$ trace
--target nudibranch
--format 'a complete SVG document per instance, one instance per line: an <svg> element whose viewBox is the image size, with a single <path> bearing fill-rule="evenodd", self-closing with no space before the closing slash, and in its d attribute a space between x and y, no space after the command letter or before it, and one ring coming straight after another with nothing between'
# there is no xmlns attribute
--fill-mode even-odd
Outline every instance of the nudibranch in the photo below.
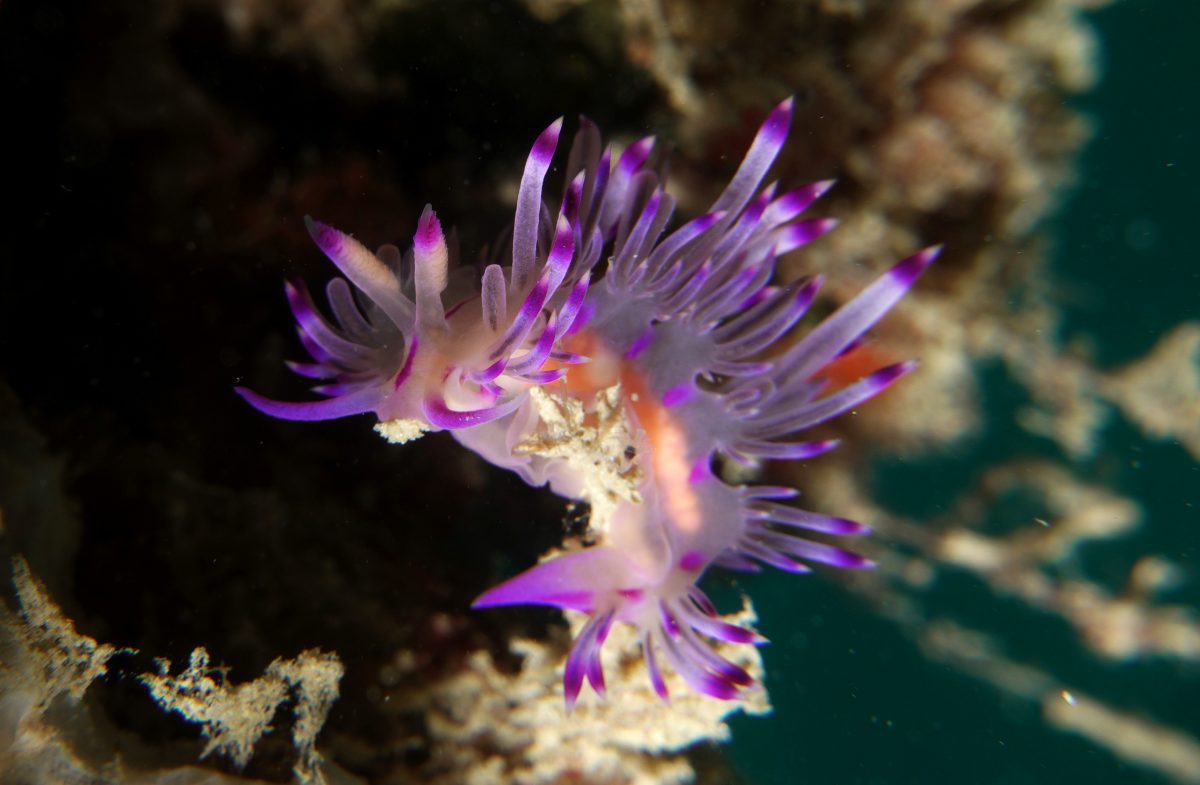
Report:
<svg viewBox="0 0 1200 785"><path fill-rule="evenodd" d="M911 371L913 363L896 363L832 390L821 372L852 347L905 293L940 251L930 247L900 262L784 349L774 348L802 319L822 285L819 276L774 284L776 260L833 229L833 219L800 217L833 183L819 182L784 192L762 182L785 142L793 113L790 98L770 112L731 181L707 212L670 230L676 201L664 188L651 137L631 144L618 155L603 146L598 129L584 117L569 151L563 195L555 207L543 195L563 120L546 127L534 143L521 178L510 247L486 262L481 275L466 275L432 208L423 210L410 251L385 244L375 254L348 235L310 219L308 232L342 274L326 286L329 317L321 312L302 283L288 283L286 293L311 362L288 364L295 373L317 381L315 402L282 403L239 388L247 402L268 415L293 420L319 420L372 412L384 437L400 443L442 429L489 461L564 496L591 504L591 544L548 559L478 597L475 608L537 603L589 614L564 665L564 699L573 706L585 681L601 694L605 685L599 652L614 622L636 627L652 687L665 699L664 662L694 690L732 700L756 686L753 677L717 652L715 642L755 645L764 639L749 629L726 622L696 583L711 566L755 572L762 564L799 574L818 564L851 569L870 567L870 561L808 535L856 536L869 530L858 522L804 510L787 502L799 494L790 487L731 484L715 469L724 461L807 460L836 447L835 441L798 439L804 430L853 409Z"/></svg>

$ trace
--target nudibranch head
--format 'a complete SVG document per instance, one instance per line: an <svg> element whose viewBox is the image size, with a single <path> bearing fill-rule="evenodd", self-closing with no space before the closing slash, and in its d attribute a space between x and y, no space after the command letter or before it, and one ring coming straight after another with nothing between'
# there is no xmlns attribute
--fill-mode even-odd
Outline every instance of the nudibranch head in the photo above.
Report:
<svg viewBox="0 0 1200 785"><path fill-rule="evenodd" d="M793 107L789 99L769 113L732 180L707 212L668 231L676 206L652 161L654 138L641 139L615 155L591 122L583 118L566 162L564 192L556 207L544 200L543 185L558 143L562 120L552 123L534 142L521 180L513 224L511 257L485 267L478 287L456 292L453 281L454 253L430 207L422 215L409 253L387 245L374 255L351 237L310 220L312 238L343 274L326 287L331 319L319 312L302 284L288 284L287 292L310 363L291 363L295 373L324 382L313 390L325 400L283 404L240 389L250 404L273 416L309 421L374 411L385 435L401 441L425 431L447 429L465 446L530 482L591 504L591 546L551 558L479 596L476 608L537 603L590 614L564 665L564 696L573 706L586 680L601 694L606 687L598 653L614 623L636 626L650 683L666 699L665 662L696 692L731 700L756 687L753 676L718 652L720 644L760 644L758 633L724 620L696 584L710 566L753 571L765 566L806 573L816 564L854 570L872 566L867 559L820 540L867 533L862 524L793 507L791 487L728 484L713 471L717 461L809 460L837 446L831 439L802 440L798 434L865 403L915 367L899 362L832 390L822 372L851 349L896 304L941 250L930 247L902 261L783 350L773 349L804 317L823 283L818 276L774 285L775 260L834 229L834 220L801 217L833 184L826 180L781 193L763 181L786 140Z"/></svg>
<svg viewBox="0 0 1200 785"><path fill-rule="evenodd" d="M302 284L286 285L301 342L313 362L288 364L299 375L323 382L311 389L326 399L304 403L276 402L242 387L237 390L248 402L268 415L291 420L325 420L373 411L383 423L411 423L416 432L473 427L510 414L522 403L524 390L562 378L563 368L547 368L559 340L573 327L586 293L588 277L575 273L569 282L576 238L565 216L552 221L542 214L542 184L559 137L561 118L545 130L533 146L523 177L514 230L512 263L507 276L499 264L489 265L483 272L480 290L455 293L449 283L457 261L431 205L422 212L410 251L402 256L393 245L372 253L354 238L308 217L305 222L315 243L344 275L326 285L332 320L320 312Z"/></svg>

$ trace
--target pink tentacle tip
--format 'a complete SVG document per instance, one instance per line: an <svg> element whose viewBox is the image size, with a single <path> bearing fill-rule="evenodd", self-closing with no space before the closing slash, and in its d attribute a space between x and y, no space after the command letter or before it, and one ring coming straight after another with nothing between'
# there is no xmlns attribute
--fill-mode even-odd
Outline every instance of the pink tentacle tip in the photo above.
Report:
<svg viewBox="0 0 1200 785"><path fill-rule="evenodd" d="M414 240L414 250L418 253L429 253L435 251L444 241L444 236L440 222L431 205L427 204L422 213Z"/></svg>
<svg viewBox="0 0 1200 785"><path fill-rule="evenodd" d="M894 266L888 273L891 277L902 285L907 287L917 280L927 267L938 258L944 247L943 245L936 245L923 249Z"/></svg>
<svg viewBox="0 0 1200 785"><path fill-rule="evenodd" d="M774 108L763 125L761 131L763 138L775 144L781 144L787 136L792 116L794 104L794 97L789 97Z"/></svg>
<svg viewBox="0 0 1200 785"><path fill-rule="evenodd" d="M340 247L342 239L342 233L330 226L314 219L306 214L304 218L305 227L315 244L325 252L334 252Z"/></svg>
<svg viewBox="0 0 1200 785"><path fill-rule="evenodd" d="M560 215L557 222L550 257L551 263L563 264L569 261L574 251L574 232L571 224L565 215Z"/></svg>
<svg viewBox="0 0 1200 785"><path fill-rule="evenodd" d="M548 165L556 150L563 123L564 117L560 117L553 122L539 135L530 152L530 158L536 160L539 164Z"/></svg>
<svg viewBox="0 0 1200 785"><path fill-rule="evenodd" d="M806 187L812 201L820 198L831 189L832 189L838 180L832 178L815 182Z"/></svg>
<svg viewBox="0 0 1200 785"><path fill-rule="evenodd" d="M618 162L619 169L626 175L631 175L640 170L648 158L656 140L655 136L647 136L630 145L621 156Z"/></svg>

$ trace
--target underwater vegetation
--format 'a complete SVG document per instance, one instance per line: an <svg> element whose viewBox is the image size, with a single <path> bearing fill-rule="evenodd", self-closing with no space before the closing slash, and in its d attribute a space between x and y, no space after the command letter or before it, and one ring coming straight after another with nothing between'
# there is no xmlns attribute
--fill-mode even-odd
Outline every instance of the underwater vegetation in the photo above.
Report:
<svg viewBox="0 0 1200 785"><path fill-rule="evenodd" d="M837 387L825 375L913 285L940 249L927 249L900 263L785 349L778 348L817 297L821 277L802 277L782 286L773 284L777 259L833 229L834 220L799 218L833 183L820 182L782 193L761 183L786 141L793 100L777 106L762 125L732 180L706 213L667 232L676 204L651 160L654 138L641 139L616 156L585 117L569 153L564 192L556 207L545 200L542 187L561 133L561 118L539 135L524 166L509 249L500 245L486 261L479 290L449 284L462 271L431 206L423 211L410 251L384 246L375 255L351 237L316 221L307 222L314 241L343 274L325 287L333 319L323 316L302 284L287 284L287 296L311 363L288 363L294 373L323 382L312 389L326 399L309 403L282 403L239 388L246 401L267 414L290 420L321 420L374 411L381 435L401 443L442 428L491 463L591 507L587 547L559 554L477 598L475 608L537 603L589 614L565 663L563 681L566 704L572 708L585 680L603 695L606 681L599 653L615 621L635 626L654 692L669 698L659 663L663 659L698 693L729 700L758 685L750 674L713 650L711 641L752 645L762 640L754 631L725 622L697 583L711 565L752 573L764 565L802 574L814 563L852 569L872 566L868 560L809 535L863 535L866 525L782 504L799 493L789 487L727 484L713 466L729 460L753 467L765 460L809 460L838 446L834 440L797 441L795 435L861 405L913 369L911 363L890 364Z"/></svg>

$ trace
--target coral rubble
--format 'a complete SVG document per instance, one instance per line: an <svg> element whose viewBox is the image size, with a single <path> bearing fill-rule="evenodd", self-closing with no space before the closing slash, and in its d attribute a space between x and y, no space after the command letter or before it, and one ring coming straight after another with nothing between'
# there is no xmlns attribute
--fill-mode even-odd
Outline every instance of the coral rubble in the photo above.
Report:
<svg viewBox="0 0 1200 785"><path fill-rule="evenodd" d="M428 719L433 752L425 770L429 782L480 785L497 782L532 785L578 780L594 784L649 785L692 782L696 772L681 752L700 741L728 741L729 729L722 721L735 710L761 715L770 711L765 691L759 690L740 705L712 701L686 689L678 676L667 677L675 700L665 706L651 688L631 630L618 626L604 655L605 669L615 676L606 699L585 695L569 719L563 717L559 688L568 640L562 634L545 641L518 639L511 643L512 653L522 659L517 673L501 672L487 651L471 654L463 671L402 698L402 708L420 710ZM761 675L761 659L756 649L726 647L723 652L752 674ZM756 619L748 604L729 620L738 624L752 624ZM575 613L571 629L577 634L585 618Z"/></svg>

